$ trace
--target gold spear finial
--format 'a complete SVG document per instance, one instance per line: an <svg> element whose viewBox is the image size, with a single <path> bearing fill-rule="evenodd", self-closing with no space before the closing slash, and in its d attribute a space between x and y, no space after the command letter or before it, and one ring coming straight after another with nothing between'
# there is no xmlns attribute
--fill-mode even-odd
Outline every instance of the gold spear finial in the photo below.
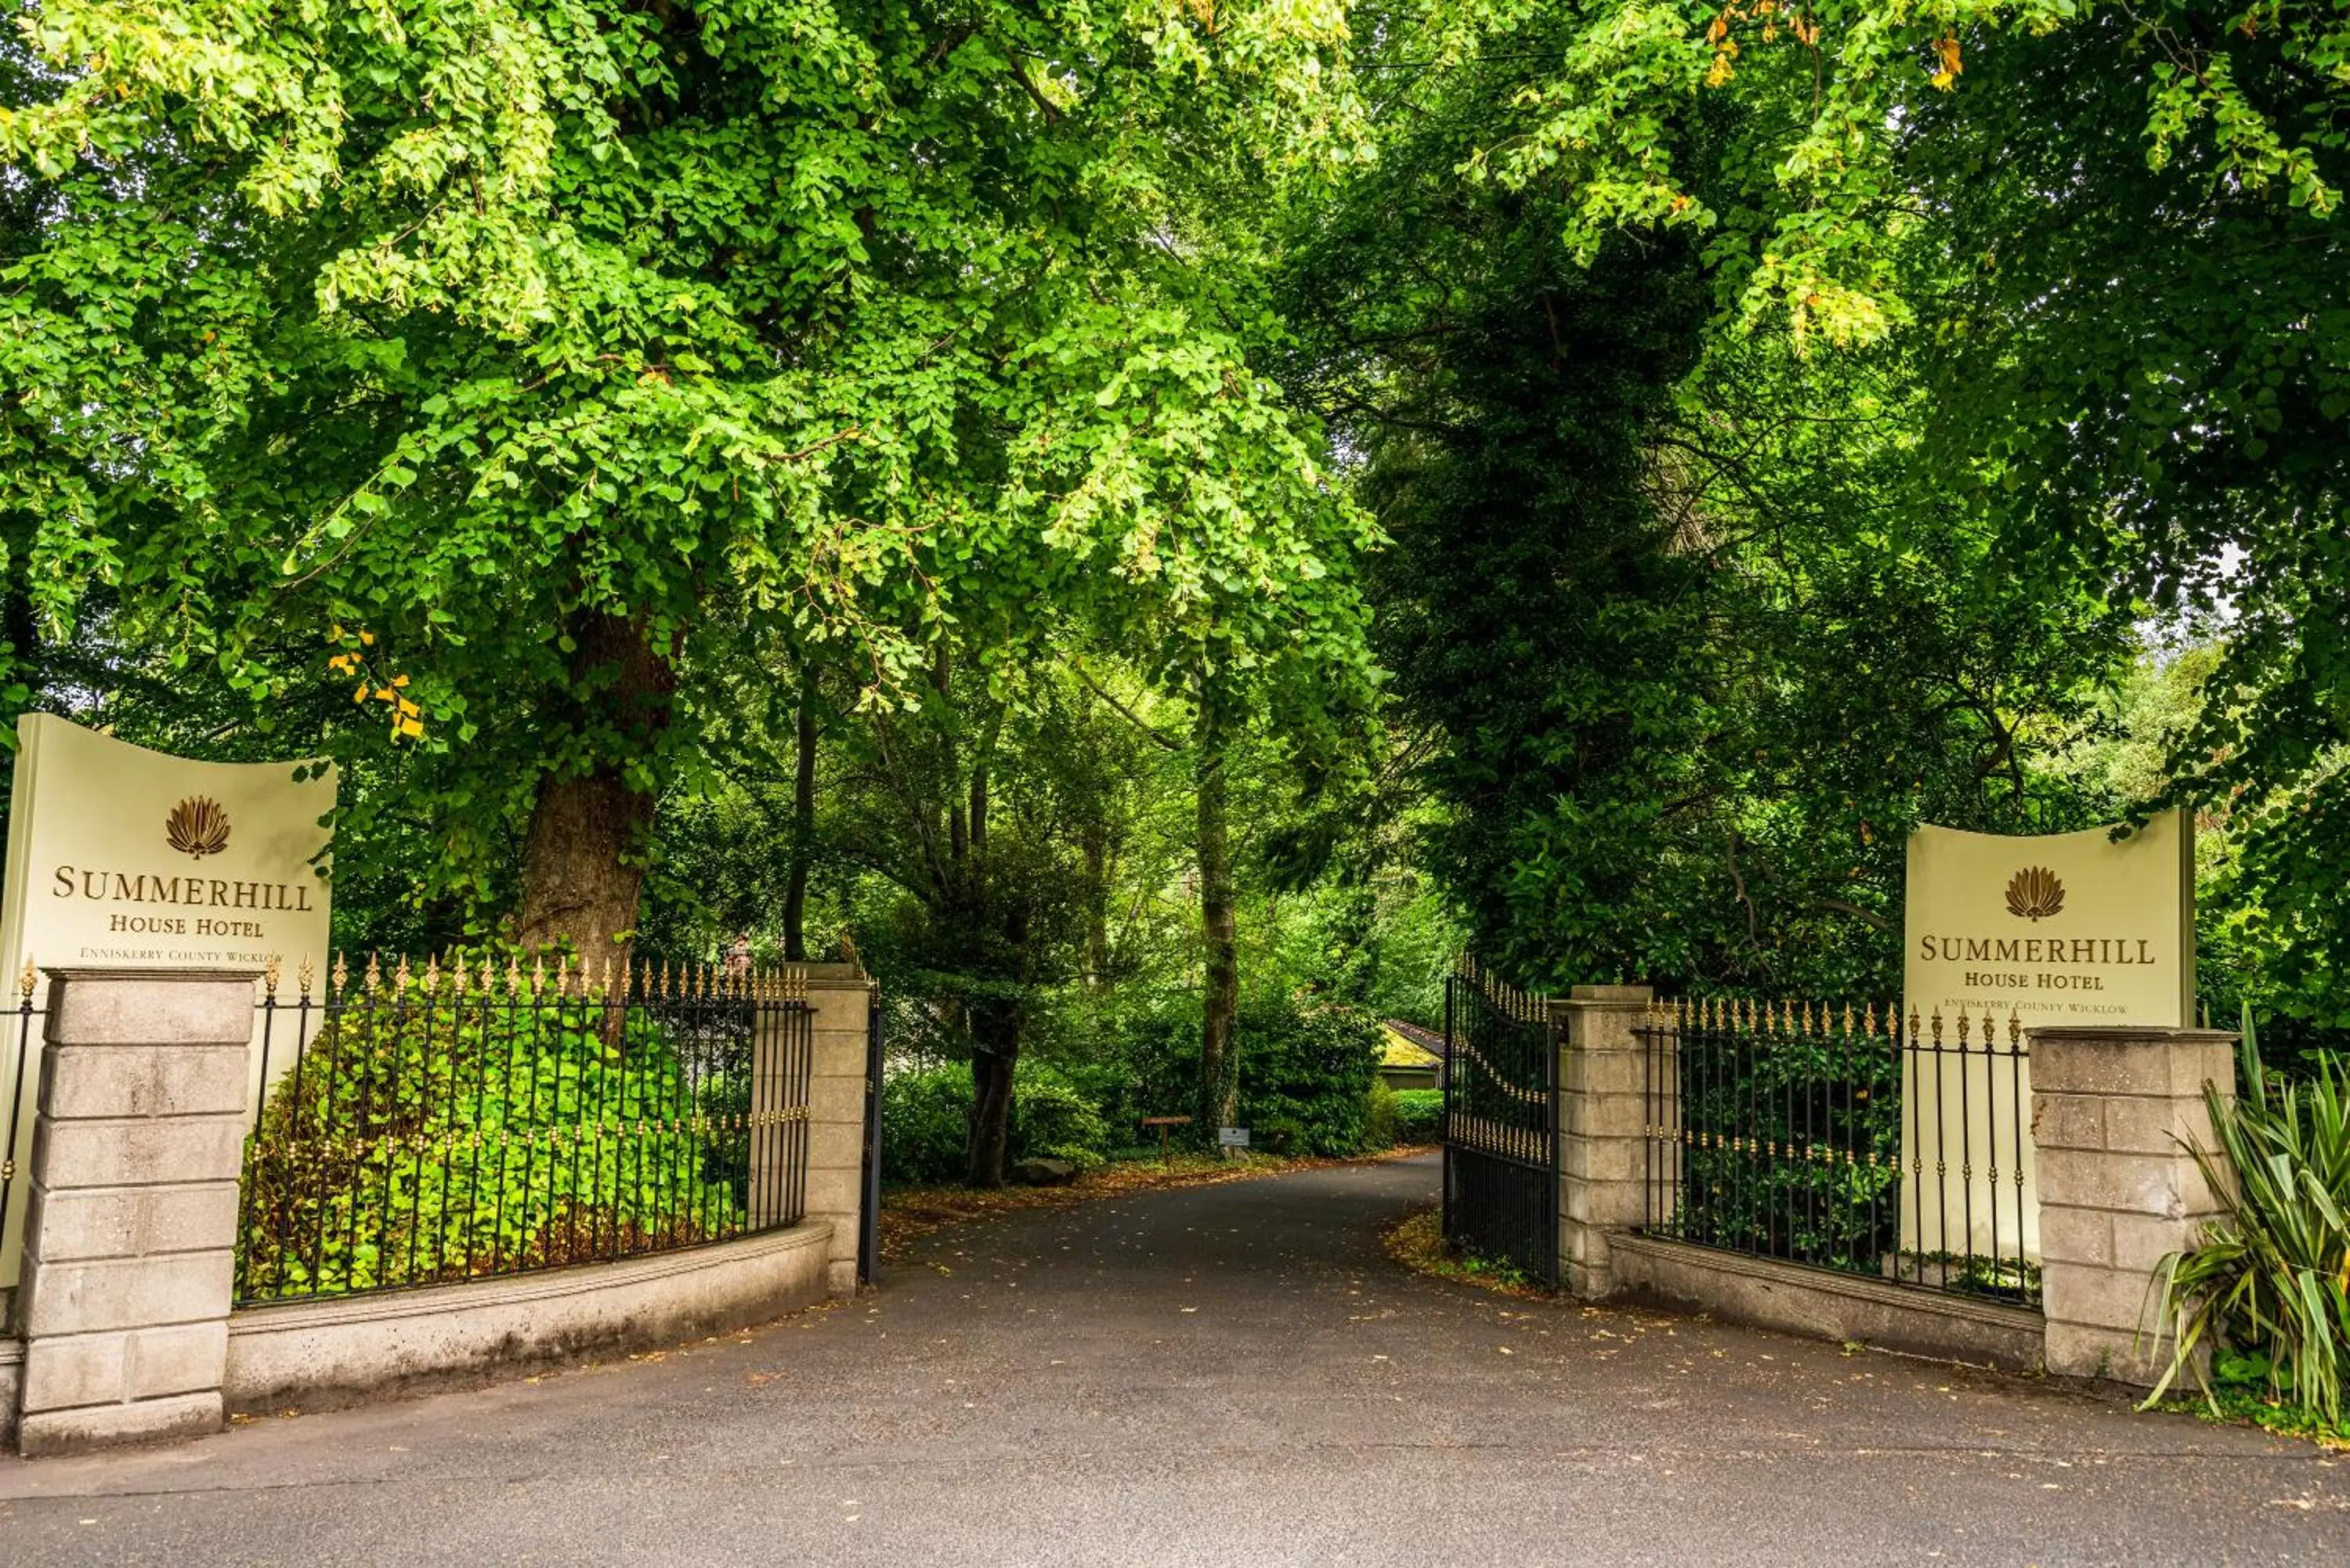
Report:
<svg viewBox="0 0 2350 1568"><path fill-rule="evenodd" d="M371 949L364 973L363 981L364 988L370 995L379 990L381 982L381 972L377 953Z"/></svg>
<svg viewBox="0 0 2350 1568"><path fill-rule="evenodd" d="M338 949L330 975L330 994L341 993L348 987L348 971L345 954Z"/></svg>
<svg viewBox="0 0 2350 1568"><path fill-rule="evenodd" d="M316 979L315 966L312 959L306 955L297 967L296 974L299 996L306 1001L313 993Z"/></svg>
<svg viewBox="0 0 2350 1568"><path fill-rule="evenodd" d="M265 961L264 974L265 995L271 1001L275 1001L281 976L281 959L273 955Z"/></svg>

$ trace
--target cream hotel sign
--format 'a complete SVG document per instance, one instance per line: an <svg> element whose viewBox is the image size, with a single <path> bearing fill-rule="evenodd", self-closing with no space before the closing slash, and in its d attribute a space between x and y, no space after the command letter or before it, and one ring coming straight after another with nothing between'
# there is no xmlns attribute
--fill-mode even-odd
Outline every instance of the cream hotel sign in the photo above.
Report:
<svg viewBox="0 0 2350 1568"><path fill-rule="evenodd" d="M2106 827L2053 836L2005 837L1931 826L1918 828L1908 846L1905 976L1906 1007L1922 1016L1991 1013L2002 1027L2012 1015L2024 1026L2139 1024L2178 1027L2190 1023L2195 977L2192 836L2182 814L2170 811L2119 839Z"/></svg>
<svg viewBox="0 0 2350 1568"><path fill-rule="evenodd" d="M5 892L0 892L0 960L12 978L26 970L233 968L264 970L276 962L290 975L306 961L323 965L328 940L328 827L321 825L337 803L333 768L319 763L216 763L186 760L118 741L51 714L21 716L9 817ZM36 1052L16 1085L16 1147L1 1151L23 1168L29 1157L39 1078ZM15 1182L0 1237L19 1238L30 1183ZM0 1246L0 1289L16 1282L19 1261L16 1245ZM261 1054L255 1052L251 1093L260 1094ZM7 1080L0 1076L0 1123L5 1122Z"/></svg>
<svg viewBox="0 0 2350 1568"><path fill-rule="evenodd" d="M120 742L48 714L27 714L20 722L4 909L0 909L0 958L13 973L28 961L43 969L82 966L146 968L249 967L324 961L328 938L328 886L322 876L329 830L319 824L336 804L332 769L296 781L296 763L213 763L184 760Z"/></svg>
<svg viewBox="0 0 2350 1568"><path fill-rule="evenodd" d="M2028 1057L2000 1054L2027 1029L2131 1024L2181 1028L2191 1022L2195 984L2193 841L2188 817L2172 811L2130 833L2106 826L2066 835L2013 838L1926 826L1909 838L1905 915L1905 1003L1913 1044L1905 1057L1902 1168L1919 1175L1946 1167L1951 1177L1935 1203L1913 1190L1901 1200L1902 1247L1910 1252L1993 1255L2020 1242L2024 1258L2038 1257L2035 1151L2027 1126L2032 1092ZM2002 1160L2010 1167L2005 1179L1991 1179ZM1960 1019L1975 1025L1971 1046Z"/></svg>

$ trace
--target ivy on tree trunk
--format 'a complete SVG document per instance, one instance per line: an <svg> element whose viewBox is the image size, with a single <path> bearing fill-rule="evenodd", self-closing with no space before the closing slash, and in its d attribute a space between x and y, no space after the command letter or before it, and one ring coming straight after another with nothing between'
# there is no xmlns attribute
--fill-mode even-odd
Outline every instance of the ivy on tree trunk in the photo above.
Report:
<svg viewBox="0 0 2350 1568"><path fill-rule="evenodd" d="M1232 1123L1236 1114L1239 1060L1234 1037L1239 990L1235 910L1228 817L1228 787L1222 727L1216 699L1203 685L1197 723L1197 844L1204 970L1199 1115L1204 1137Z"/></svg>
<svg viewBox="0 0 2350 1568"><path fill-rule="evenodd" d="M591 614L575 632L573 739L590 760L582 771L555 773L539 788L526 839L516 938L534 949L567 947L589 973L627 966L646 871L645 853L657 802L633 782L619 758L653 755L671 722L675 674L672 659L659 649L642 621Z"/></svg>

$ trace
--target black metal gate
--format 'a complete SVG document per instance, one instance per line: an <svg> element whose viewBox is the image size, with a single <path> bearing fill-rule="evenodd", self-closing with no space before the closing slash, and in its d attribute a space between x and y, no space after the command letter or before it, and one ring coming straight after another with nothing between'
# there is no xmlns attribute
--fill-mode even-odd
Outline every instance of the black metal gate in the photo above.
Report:
<svg viewBox="0 0 2350 1568"><path fill-rule="evenodd" d="M884 1027L881 998L878 982L871 982L868 990L868 1032L861 1170L862 1192L858 1249L858 1277L861 1283L877 1283L879 1256L879 1219L881 1182L881 1152L880 1096L884 1070Z"/></svg>
<svg viewBox="0 0 2350 1568"><path fill-rule="evenodd" d="M1558 1054L1544 1000L1518 991L1466 960L1447 983L1442 1223L1447 1244L1456 1251L1513 1267L1530 1280L1554 1288L1559 1283L1560 1108Z"/></svg>

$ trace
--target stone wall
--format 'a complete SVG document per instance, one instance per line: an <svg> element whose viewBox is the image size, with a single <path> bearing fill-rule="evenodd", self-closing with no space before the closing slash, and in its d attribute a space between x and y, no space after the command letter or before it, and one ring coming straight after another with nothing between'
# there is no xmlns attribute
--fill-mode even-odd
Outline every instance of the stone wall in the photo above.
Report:
<svg viewBox="0 0 2350 1568"><path fill-rule="evenodd" d="M2048 1371L2145 1386L2156 1381L2170 1353L2149 1289L2155 1269L2166 1254L2188 1246L2220 1205L2186 1146L2217 1147L2203 1089L2208 1083L2232 1090L2234 1034L2219 1032L2119 1028L2044 1029L2033 1033L2033 1136L2037 1147Z"/></svg>
<svg viewBox="0 0 2350 1568"><path fill-rule="evenodd" d="M812 1070L809 1089L810 1135L805 1210L806 1218L833 1227L827 1278L833 1295L853 1296L858 1285L858 1246L865 1196L862 1169L868 1045L868 1018L874 997L870 981L853 964L806 965L809 1001L814 1008Z"/></svg>
<svg viewBox="0 0 2350 1568"><path fill-rule="evenodd" d="M667 1345L701 1334L770 1320L826 1300L834 1233L828 1222L816 1221L715 1245L455 1284L260 1306L237 1311L229 1320L223 1398L231 1411L341 1405L379 1392L479 1377L492 1372L595 1354Z"/></svg>
<svg viewBox="0 0 2350 1568"><path fill-rule="evenodd" d="M1619 1233L1611 1245L1611 1277L1616 1296L1644 1304L1706 1314L1729 1321L1838 1343L1850 1343L2015 1372L2032 1372L2043 1363L2045 1324L2038 1311L1910 1285L1741 1254L1677 1241Z"/></svg>
<svg viewBox="0 0 2350 1568"><path fill-rule="evenodd" d="M2232 1085L2234 1034L2209 1031L2137 1028L2041 1029L2029 1035L2043 1306L2038 1312L1639 1235L1652 1197L1644 1185L1651 1094L1672 1099L1670 1054L1644 1066L1636 1030L1648 1012L1640 988L1579 988L1552 1009L1560 1043L1564 1112L1560 1227L1568 1288L1589 1300L1620 1296L1771 1327L2014 1368L2029 1360L2053 1373L2146 1387L2157 1380L2170 1354L2150 1288L2163 1256L2190 1245L2220 1206L2188 1146L2217 1147L2203 1088Z"/></svg>
<svg viewBox="0 0 2350 1568"><path fill-rule="evenodd" d="M1643 1045L1635 1033L1653 1013L1653 991L1646 986L1575 986L1567 999L1551 1002L1551 1020L1561 1050L1560 1261L1565 1288L1593 1300L1615 1293L1610 1263L1610 1237L1642 1223L1646 1200L1646 1099Z"/></svg>
<svg viewBox="0 0 2350 1568"><path fill-rule="evenodd" d="M16 1441L27 1456L216 1428L224 1418L221 1397L244 1123L255 974L227 971L147 974L69 969L52 973L32 1158L20 1314L26 1344Z"/></svg>
<svg viewBox="0 0 2350 1568"><path fill-rule="evenodd" d="M217 1429L229 1405L344 1398L378 1387L622 1345L645 1345L767 1319L858 1287L871 983L854 965L814 965L804 971L811 1010L804 1220L789 1228L713 1246L448 1286L231 1310L241 1166L251 1119L249 1075L255 976L239 971L53 971L29 1175L31 1192L16 1325L23 1341L0 1339L0 1425L28 1456ZM789 1154L787 1143L763 1131L753 1159ZM775 1043L754 1042L754 1074L780 1069L759 1055Z"/></svg>

